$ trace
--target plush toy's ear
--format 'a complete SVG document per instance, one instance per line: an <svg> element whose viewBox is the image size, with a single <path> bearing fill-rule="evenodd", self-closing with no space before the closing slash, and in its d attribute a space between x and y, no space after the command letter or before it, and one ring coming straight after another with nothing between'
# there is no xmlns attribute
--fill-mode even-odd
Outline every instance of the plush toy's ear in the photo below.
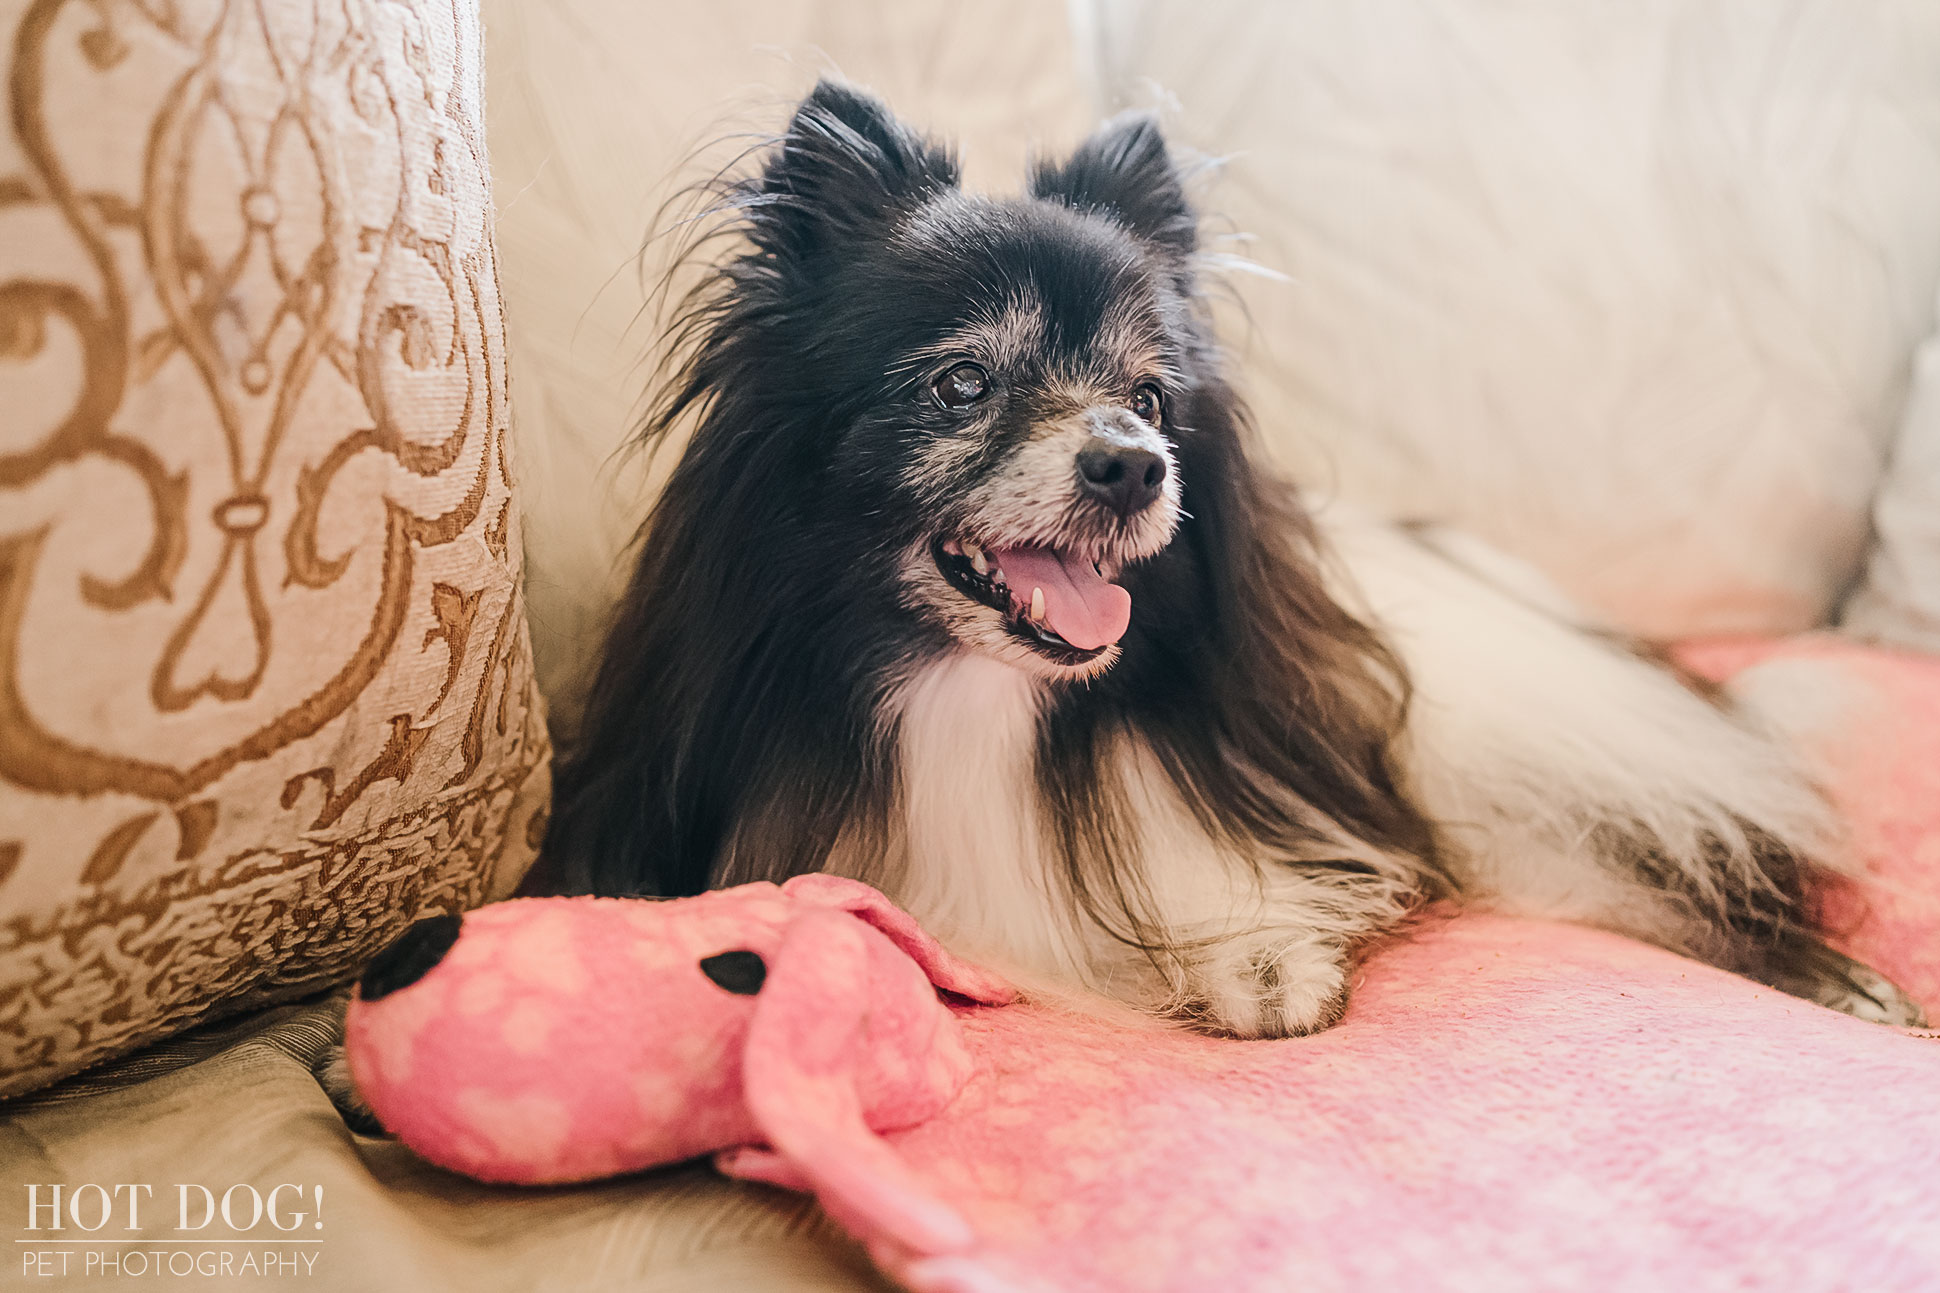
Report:
<svg viewBox="0 0 1940 1293"><path fill-rule="evenodd" d="M871 930L833 909L807 911L790 921L769 966L746 1037L741 1069L748 1108L775 1155L724 1155L717 1161L723 1170L812 1189L830 1215L863 1239L886 1238L916 1254L931 1255L963 1251L974 1237L966 1222L951 1209L929 1195L896 1153L865 1124L858 1087L858 1064L870 1045L863 1028Z"/></svg>
<svg viewBox="0 0 1940 1293"><path fill-rule="evenodd" d="M1132 113L1113 119L1088 138L1062 163L1040 161L1034 166L1028 187L1034 196L1109 216L1153 244L1182 256L1191 254L1197 246L1197 221L1156 119L1147 113Z"/></svg>
<svg viewBox="0 0 1940 1293"><path fill-rule="evenodd" d="M764 236L779 250L803 257L840 238L879 230L890 218L959 183L958 163L951 150L914 132L897 120L878 99L841 83L823 80L803 100L764 168L760 181L760 200L748 210L758 236Z"/></svg>
<svg viewBox="0 0 1940 1293"><path fill-rule="evenodd" d="M878 890L861 882L819 872L792 877L782 885L784 892L797 899L845 911L873 926L918 964L937 987L980 1004L999 1005L1014 1001L1017 991L998 975L954 956Z"/></svg>

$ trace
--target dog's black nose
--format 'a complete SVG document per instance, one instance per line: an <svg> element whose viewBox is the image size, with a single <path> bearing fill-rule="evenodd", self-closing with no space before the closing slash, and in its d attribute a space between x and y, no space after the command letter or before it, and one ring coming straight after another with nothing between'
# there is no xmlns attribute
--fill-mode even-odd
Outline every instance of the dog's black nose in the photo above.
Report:
<svg viewBox="0 0 1940 1293"><path fill-rule="evenodd" d="M1148 506L1160 496L1167 471L1166 460L1156 452L1096 434L1076 456L1081 485L1086 493L1126 518Z"/></svg>
<svg viewBox="0 0 1940 1293"><path fill-rule="evenodd" d="M364 1001L370 1002L415 983L438 964L458 939L462 919L455 913L422 918L410 926L370 962L359 982L359 994Z"/></svg>
<svg viewBox="0 0 1940 1293"><path fill-rule="evenodd" d="M1148 509L1166 482L1166 461L1148 448L1141 448L1095 434L1079 453L1079 479L1087 493L1123 517Z"/></svg>

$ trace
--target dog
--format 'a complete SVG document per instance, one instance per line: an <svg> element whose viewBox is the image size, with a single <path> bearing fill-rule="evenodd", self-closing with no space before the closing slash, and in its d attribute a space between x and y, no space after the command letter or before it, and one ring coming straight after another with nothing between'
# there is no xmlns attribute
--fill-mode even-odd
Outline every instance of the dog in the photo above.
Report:
<svg viewBox="0 0 1940 1293"><path fill-rule="evenodd" d="M673 319L682 360L647 423L648 444L692 431L641 532L636 567L612 623L528 892L663 896L823 870L878 885L953 949L1048 993L1077 988L1233 1037L1284 1037L1326 1028L1344 1012L1355 958L1441 898L1612 929L1866 1019L1912 1025L1920 1011L1882 976L1830 949L1814 926L1813 887L1838 869L1837 823L1798 759L1755 716L1582 617L1530 570L1458 534L1304 505L1249 452L1251 429L1207 319L1198 221L1181 167L1149 116L1117 118L1063 159L1036 163L1020 198L966 194L952 149L908 129L872 96L824 81L745 177L725 184L716 208L739 239Z"/></svg>

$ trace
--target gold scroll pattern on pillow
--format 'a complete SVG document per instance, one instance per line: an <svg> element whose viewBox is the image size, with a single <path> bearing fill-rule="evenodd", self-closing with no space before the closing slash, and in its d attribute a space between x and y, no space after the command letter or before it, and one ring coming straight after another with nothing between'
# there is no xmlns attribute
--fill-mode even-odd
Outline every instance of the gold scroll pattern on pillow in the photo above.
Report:
<svg viewBox="0 0 1940 1293"><path fill-rule="evenodd" d="M542 828L547 746L529 658L480 89L477 15L463 0L0 0L10 120L0 139L0 1095L22 1091L196 1020L341 980L411 919L502 895L529 860Z"/></svg>

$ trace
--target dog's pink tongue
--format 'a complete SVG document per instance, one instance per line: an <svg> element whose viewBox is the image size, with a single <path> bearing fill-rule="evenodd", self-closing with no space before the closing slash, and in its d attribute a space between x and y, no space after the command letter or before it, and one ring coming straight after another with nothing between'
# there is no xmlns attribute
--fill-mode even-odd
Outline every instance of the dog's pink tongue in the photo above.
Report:
<svg viewBox="0 0 1940 1293"><path fill-rule="evenodd" d="M1126 589L1105 579L1090 562L1079 558L1068 559L1054 549L1031 547L994 549L990 555L995 559L1017 604L1028 607L1034 589L1042 588L1044 599L1043 623L1073 646L1092 651L1118 641L1129 624L1131 598Z"/></svg>

